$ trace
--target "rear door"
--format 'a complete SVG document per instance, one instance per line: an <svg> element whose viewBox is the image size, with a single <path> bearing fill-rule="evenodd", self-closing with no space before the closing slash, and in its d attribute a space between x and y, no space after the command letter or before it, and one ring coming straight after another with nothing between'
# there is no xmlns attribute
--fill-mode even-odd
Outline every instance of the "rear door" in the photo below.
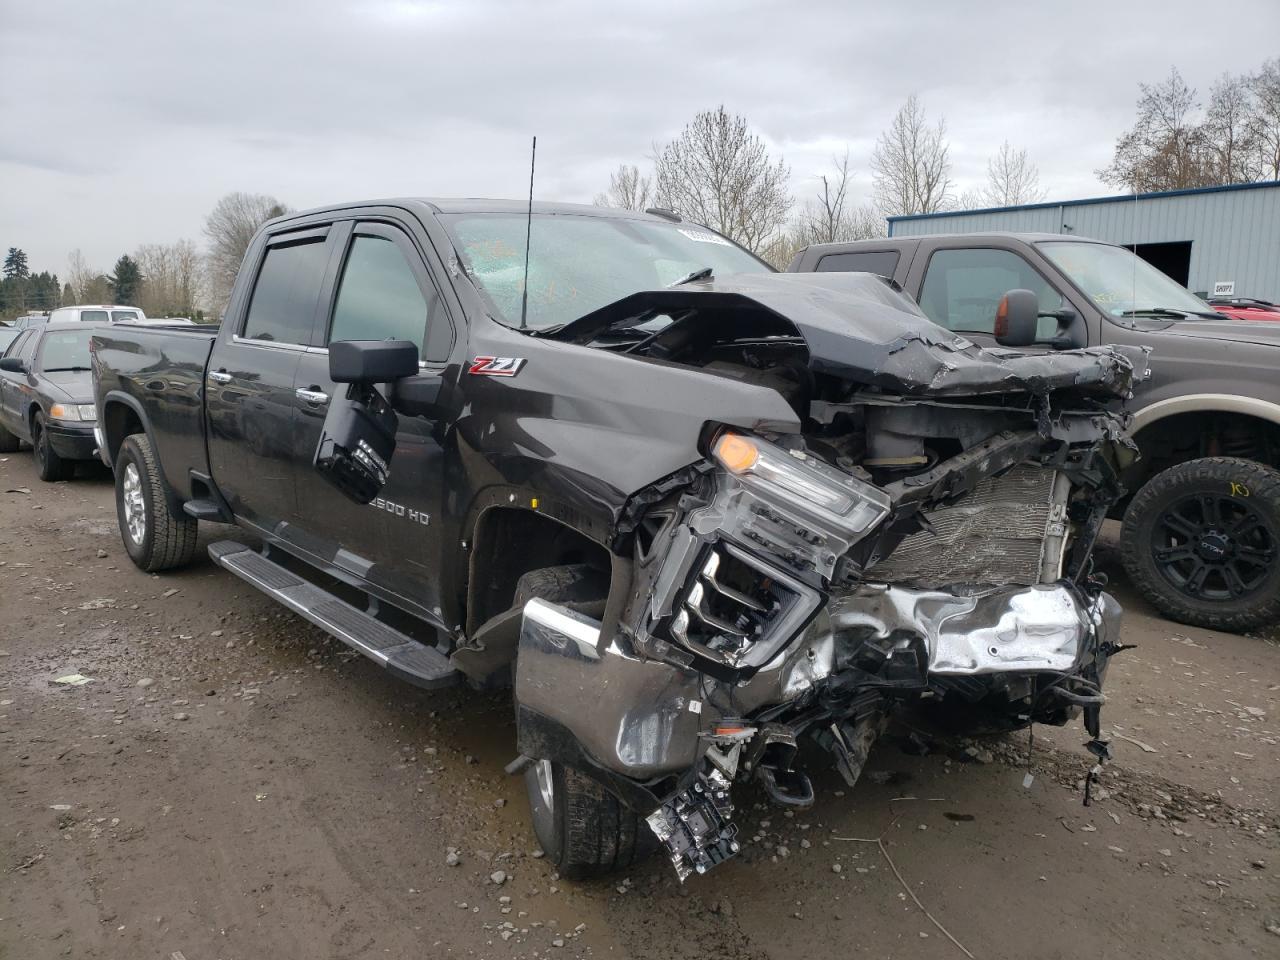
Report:
<svg viewBox="0 0 1280 960"><path fill-rule="evenodd" d="M419 345L421 381L440 377L452 345L453 330L421 249L408 232L388 222L359 221L346 226L335 254L333 297L319 330L321 349L302 355L297 372L295 396L296 449L296 483L299 511L295 540L309 552L405 601L428 620L438 615L437 532L443 464L440 432L433 421L401 412L388 484L374 503L360 506L341 494L311 466L330 400L347 389L329 378L327 347L333 341L403 339ZM390 387L382 385L383 396L390 396Z"/></svg>
<svg viewBox="0 0 1280 960"><path fill-rule="evenodd" d="M294 382L300 359L311 349L330 252L331 226L326 225L272 235L246 258L246 268L253 258L255 277L250 294L234 304L224 322L231 325L216 342L206 375L210 468L217 487L237 516L273 536L285 536L296 511L293 470Z"/></svg>

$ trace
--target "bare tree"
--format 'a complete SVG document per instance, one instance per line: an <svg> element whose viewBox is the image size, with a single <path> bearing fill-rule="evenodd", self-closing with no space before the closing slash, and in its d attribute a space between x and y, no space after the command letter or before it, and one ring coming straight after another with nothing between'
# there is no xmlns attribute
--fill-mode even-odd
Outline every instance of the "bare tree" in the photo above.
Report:
<svg viewBox="0 0 1280 960"><path fill-rule="evenodd" d="M783 160L773 161L764 142L750 130L744 117L728 114L723 106L697 114L676 139L655 151L655 198L657 205L669 208L690 219L706 224L754 251L764 250L782 231L792 202L788 189L789 170Z"/></svg>
<svg viewBox="0 0 1280 960"><path fill-rule="evenodd" d="M1256 128L1254 98L1249 77L1224 74L1215 83L1211 91L1206 115L1200 129L1207 175L1220 184L1248 182L1258 178L1260 155L1253 143Z"/></svg>
<svg viewBox="0 0 1280 960"><path fill-rule="evenodd" d="M1014 150L1006 140L995 155L988 162L988 181L978 195L983 206L1000 207L1036 203L1044 199L1046 192L1040 185L1038 168L1031 162L1025 149Z"/></svg>
<svg viewBox="0 0 1280 960"><path fill-rule="evenodd" d="M1163 82L1154 85L1140 84L1137 122L1118 139L1111 165L1096 172L1103 182L1127 188L1136 193L1211 185L1214 181L1211 165L1207 161L1204 132L1194 115L1198 107L1195 90L1187 85L1174 67Z"/></svg>
<svg viewBox="0 0 1280 960"><path fill-rule="evenodd" d="M1257 156L1256 172L1259 178L1265 180L1280 180L1280 56L1267 61L1249 83L1253 97L1253 105L1250 123L1250 134Z"/></svg>
<svg viewBox="0 0 1280 960"><path fill-rule="evenodd" d="M89 267L81 251L77 248L68 255L68 265L67 280L72 290L76 303L86 303L95 302L91 295L98 286L97 282L103 277L102 271L93 269Z"/></svg>
<svg viewBox="0 0 1280 960"><path fill-rule="evenodd" d="M218 309L225 305L244 255L252 238L260 226L268 220L289 212L289 208L274 197L268 195L233 192L222 197L207 217L204 232L208 245L207 259L211 298Z"/></svg>
<svg viewBox="0 0 1280 960"><path fill-rule="evenodd" d="M637 165L621 164L611 176L609 191L595 195L594 204L598 206L630 210L644 210L652 206L652 181L650 176L642 175Z"/></svg>
<svg viewBox="0 0 1280 960"><path fill-rule="evenodd" d="M912 94L894 117L889 127L878 139L871 158L874 194L877 205L885 216L929 213L947 209L951 204L954 184L950 177L949 149L946 139L945 119L940 119L933 126L928 123L924 109L916 95Z"/></svg>
<svg viewBox="0 0 1280 960"><path fill-rule="evenodd" d="M146 313L159 316L172 315L192 316L197 313L203 298L200 256L193 242L184 239L170 244L149 244L141 247L133 254L146 278L142 291L140 304Z"/></svg>
<svg viewBox="0 0 1280 960"><path fill-rule="evenodd" d="M885 222L872 205L855 205L850 196L855 174L850 168L847 149L843 156L832 158L832 173L818 175L820 189L804 201L795 218L784 233L780 234L760 255L779 268L785 268L800 250L812 244L853 241L885 236Z"/></svg>

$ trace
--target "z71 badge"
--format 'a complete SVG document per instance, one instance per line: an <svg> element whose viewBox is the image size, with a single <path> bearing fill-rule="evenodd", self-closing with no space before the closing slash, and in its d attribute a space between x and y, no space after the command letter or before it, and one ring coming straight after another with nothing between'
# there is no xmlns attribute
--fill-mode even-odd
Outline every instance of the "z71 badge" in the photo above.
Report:
<svg viewBox="0 0 1280 960"><path fill-rule="evenodd" d="M468 372L473 375L505 377L515 377L526 362L525 358L479 356L474 358Z"/></svg>

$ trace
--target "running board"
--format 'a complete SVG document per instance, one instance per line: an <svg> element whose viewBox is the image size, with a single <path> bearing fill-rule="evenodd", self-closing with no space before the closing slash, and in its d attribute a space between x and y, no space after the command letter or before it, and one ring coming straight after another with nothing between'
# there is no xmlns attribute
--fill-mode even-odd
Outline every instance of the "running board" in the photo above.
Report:
<svg viewBox="0 0 1280 960"><path fill-rule="evenodd" d="M304 579L245 545L234 541L221 541L210 544L208 552L214 561L400 678L418 687L434 689L453 685L460 676L441 652L398 631Z"/></svg>

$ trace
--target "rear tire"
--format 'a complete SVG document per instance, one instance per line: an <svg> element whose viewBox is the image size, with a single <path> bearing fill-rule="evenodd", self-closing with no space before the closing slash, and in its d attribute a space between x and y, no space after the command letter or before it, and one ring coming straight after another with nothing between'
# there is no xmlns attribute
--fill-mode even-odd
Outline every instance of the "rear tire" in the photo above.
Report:
<svg viewBox="0 0 1280 960"><path fill-rule="evenodd" d="M47 482L55 482L68 479L74 471L74 463L62 459L52 448L43 412L35 412L32 423L32 439L33 451L40 479Z"/></svg>
<svg viewBox="0 0 1280 960"><path fill-rule="evenodd" d="M1280 621L1280 470L1239 458L1205 458L1179 464L1154 476L1136 493L1125 514L1121 538L1122 561L1133 584L1165 616L1183 623L1238 633Z"/></svg>
<svg viewBox="0 0 1280 960"><path fill-rule="evenodd" d="M199 522L187 516L175 516L170 512L163 483L150 439L144 434L134 434L125 439L117 456L115 468L115 486L118 522L125 549L136 566L149 573L188 565L196 552Z"/></svg>
<svg viewBox="0 0 1280 960"><path fill-rule="evenodd" d="M598 781L578 770L557 762L537 759L526 769L525 776L533 829L542 848L564 878L579 880L600 877L625 868L652 852L657 843L643 818L625 806ZM534 570L519 578L514 603L519 606L536 597L599 614L608 591L608 576L582 563Z"/></svg>

